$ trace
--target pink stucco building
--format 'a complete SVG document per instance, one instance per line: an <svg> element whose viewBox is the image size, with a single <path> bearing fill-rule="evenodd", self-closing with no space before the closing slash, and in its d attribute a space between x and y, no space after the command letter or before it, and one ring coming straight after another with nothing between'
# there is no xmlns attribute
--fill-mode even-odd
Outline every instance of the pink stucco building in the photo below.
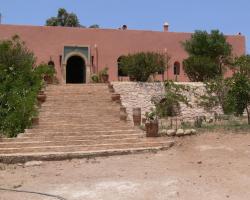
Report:
<svg viewBox="0 0 250 200"><path fill-rule="evenodd" d="M37 58L37 63L54 63L58 80L62 83L66 82L71 83L82 83L89 82L92 73L96 73L105 67L109 67L109 76L111 81L116 81L119 79L118 72L118 60L120 56L141 51L153 51L165 53L171 56L170 67L165 73L165 77L169 79L175 79L177 72L173 69L177 66L180 66L180 71L177 75L179 81L189 81L183 70L182 61L188 56L182 47L181 42L187 40L191 37L191 33L173 32L168 31L168 24L164 24L163 31L148 31L121 29L93 29L77 28L59 27L37 26L5 25L0 25L0 40L7 39L16 34L20 36L22 40L26 43L27 47L33 51ZM227 36L228 41L232 46L234 55L240 55L245 54L245 37L240 34Z"/></svg>

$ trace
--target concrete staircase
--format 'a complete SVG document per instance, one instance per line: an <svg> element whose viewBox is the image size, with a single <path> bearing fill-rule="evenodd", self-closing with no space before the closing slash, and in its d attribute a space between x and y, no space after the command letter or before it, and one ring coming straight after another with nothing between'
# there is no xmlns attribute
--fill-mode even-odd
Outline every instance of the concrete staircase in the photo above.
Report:
<svg viewBox="0 0 250 200"><path fill-rule="evenodd" d="M163 149L167 149L174 143L163 138L145 138L144 133L139 129L119 119L119 111L120 105L111 101L111 95L106 84L99 84L66 85L51 85L46 88L47 99L40 109L39 118L39 125L27 130L17 138L11 139L6 138L0 139L0 162L9 163L25 162L31 160L57 160L98 156L102 156L133 153Z"/></svg>

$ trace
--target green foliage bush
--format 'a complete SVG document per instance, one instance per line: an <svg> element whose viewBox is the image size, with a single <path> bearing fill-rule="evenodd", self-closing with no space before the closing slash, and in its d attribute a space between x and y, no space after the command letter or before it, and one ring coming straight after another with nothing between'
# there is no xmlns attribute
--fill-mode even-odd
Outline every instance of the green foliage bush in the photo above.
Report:
<svg viewBox="0 0 250 200"><path fill-rule="evenodd" d="M205 86L205 90L206 92L202 95L200 97L199 105L203 107L208 111L217 106L220 106L222 109L224 114L231 114L233 113L233 109L232 104L228 98L228 94L229 88L228 84L227 84L225 79L221 77L218 77L214 79L207 82L204 82Z"/></svg>
<svg viewBox="0 0 250 200"><path fill-rule="evenodd" d="M250 125L250 112L249 108L250 104L250 80L247 75L243 72L239 72L235 73L232 77L226 79L220 78L222 79L216 79L205 84L206 92L205 94L200 96L200 100L199 104L205 108L205 109L210 110L214 107L219 106L223 109L224 114L234 114L238 116L244 115L243 114L246 109L248 117L248 122Z"/></svg>
<svg viewBox="0 0 250 200"><path fill-rule="evenodd" d="M128 74L129 76L137 81L144 82L148 81L150 75L153 75L159 72L164 72L167 64L167 59L165 55L163 54L152 52L138 52L140 53L130 54L126 56L123 56L120 62L121 68L124 74Z"/></svg>
<svg viewBox="0 0 250 200"><path fill-rule="evenodd" d="M233 107L233 110L236 115L243 115L243 114L246 109L248 117L248 122L250 125L250 112L249 108L250 104L250 80L245 74L239 73L235 73L231 79L230 77L227 81L228 86L229 88L228 95L228 99Z"/></svg>
<svg viewBox="0 0 250 200"><path fill-rule="evenodd" d="M185 91L189 91L190 88L187 86L176 84L172 81L165 81L165 93L164 97L159 100L160 99L152 99L152 101L154 104L156 108L157 115L160 117L171 117L178 116L180 113L180 103L183 103L187 105L188 106L190 106L189 102L185 94L184 93Z"/></svg>
<svg viewBox="0 0 250 200"><path fill-rule="evenodd" d="M93 83L99 83L100 81L99 75L95 74L92 74L91 79Z"/></svg>
<svg viewBox="0 0 250 200"><path fill-rule="evenodd" d="M100 69L99 76L108 75L108 69L110 68L107 67L103 68L101 71Z"/></svg>
<svg viewBox="0 0 250 200"><path fill-rule="evenodd" d="M34 68L35 64L35 58L33 53L28 50L25 46L23 42L21 42L18 36L14 36L11 40L0 41L0 133L6 136L11 137L15 137L19 133L23 132L25 128L31 125L31 120L33 116L36 116L37 112L36 106L37 96L39 91L43 85L43 75L48 73L52 75L53 73L49 67L44 65Z"/></svg>

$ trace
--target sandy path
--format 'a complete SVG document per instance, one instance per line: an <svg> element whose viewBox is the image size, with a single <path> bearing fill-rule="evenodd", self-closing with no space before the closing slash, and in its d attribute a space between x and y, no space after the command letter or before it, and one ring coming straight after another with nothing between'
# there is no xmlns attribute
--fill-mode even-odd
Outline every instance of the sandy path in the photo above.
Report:
<svg viewBox="0 0 250 200"><path fill-rule="evenodd" d="M0 187L21 189L48 193L61 196L68 200L129 200L133 199L138 200L166 200L170 199L197 200L222 200L226 199L241 200L250 200L250 134L225 134L211 133L186 138L178 139L178 145L167 151L161 152L154 154L147 154L120 156L87 160L87 159L58 162L44 162L39 166L24 167L17 165L6 166L0 164ZM56 198L45 197L34 195L0 191L0 200L38 200L43 199L48 200Z"/></svg>

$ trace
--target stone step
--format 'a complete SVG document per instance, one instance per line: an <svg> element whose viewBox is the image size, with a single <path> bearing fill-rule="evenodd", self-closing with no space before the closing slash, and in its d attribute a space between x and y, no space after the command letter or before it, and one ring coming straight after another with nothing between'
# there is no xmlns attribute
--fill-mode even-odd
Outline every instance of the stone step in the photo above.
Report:
<svg viewBox="0 0 250 200"><path fill-rule="evenodd" d="M112 99L111 100L111 95L103 94L98 95L94 96L89 95L85 94L87 95L75 95L71 93L72 94L67 95L59 94L54 94L54 96L50 95L47 95L46 100L81 100L86 102L88 100L96 100L97 102L101 102L101 100L105 102L111 101Z"/></svg>
<svg viewBox="0 0 250 200"><path fill-rule="evenodd" d="M129 143L140 142L141 140L141 138L137 138L133 137L132 138L126 137L128 138L112 139L92 140L68 140L64 141L60 140L59 141L55 140L41 141L36 141L26 142L28 141L23 142L1 143L0 150L1 151L2 149L25 148L25 149L29 148L48 147L56 147L60 146L61 147L66 146L64 147L70 146L89 145L93 145L110 144L110 143L114 144L125 143Z"/></svg>
<svg viewBox="0 0 250 200"><path fill-rule="evenodd" d="M35 136L31 134L24 134L23 136L16 138L1 138L0 143L1 141L1 144L5 143L26 142L35 142L54 141L62 141L81 140L94 140L113 139L121 139L132 138L136 139L137 138L141 138L145 137L145 135L141 133L125 133L115 134L89 135L60 135L59 133L55 135L37 135Z"/></svg>
<svg viewBox="0 0 250 200"><path fill-rule="evenodd" d="M66 119L70 121L74 119L90 120L91 121L94 119L114 119L118 119L120 118L120 114L118 112L116 113L87 113L83 112L81 113L71 112L73 113L65 112L51 112L47 111L49 112L40 112L42 113L38 116L41 118L50 118L50 120L57 119Z"/></svg>
<svg viewBox="0 0 250 200"><path fill-rule="evenodd" d="M53 85L48 85L46 88L46 90L53 89L57 90L62 88L65 89L70 89L68 88L72 89L85 88L95 89L96 88L107 88L107 84L100 83L96 83L92 84L93 83L90 83L86 84L69 84Z"/></svg>
<svg viewBox="0 0 250 200"><path fill-rule="evenodd" d="M0 148L0 154L27 153L33 153L52 152L71 152L100 150L117 149L123 148L148 147L162 146L162 145L166 144L166 141L162 142L163 141L149 141L151 142L143 141L138 141L140 142L122 143L115 144L111 143L99 144L73 145L52 146L31 147L10 148Z"/></svg>
<svg viewBox="0 0 250 200"><path fill-rule="evenodd" d="M30 130L33 130L29 132L35 133L39 132L40 133L53 132L70 133L78 132L84 134L90 134L94 133L96 134L99 130L100 134L103 130L104 131L108 132L112 130L112 132L120 132L128 130L131 130L131 128L125 127L113 127L115 128L109 127L80 127L82 128L76 127L45 127L47 126L43 127L41 126L40 128L39 126L31 129L25 129L27 130L24 132L29 133L26 131Z"/></svg>
<svg viewBox="0 0 250 200"><path fill-rule="evenodd" d="M110 101L111 100L104 102L105 101L96 102L94 99L93 101L91 100L87 102L83 101L69 102L62 100L61 100L57 102L49 101L48 100L44 103L43 103L41 107L43 108L44 107L61 107L70 108L74 106L75 107L81 106L82 107L88 107L93 108L97 106L104 106L104 105L108 107L106 108L115 108L120 107L120 105L114 102ZM102 107L100 107L101 110Z"/></svg>
<svg viewBox="0 0 250 200"><path fill-rule="evenodd" d="M72 115L76 117L74 118L81 116L100 116L102 114L106 116L110 116L110 117L114 116L114 114L116 115L121 112L117 110L118 111L109 110L105 111L99 110L87 110L89 109L83 110L66 110L62 109L54 110L49 109L47 110L42 110L40 111L41 115L45 114L56 115L66 114L66 115L70 116Z"/></svg>
<svg viewBox="0 0 250 200"><path fill-rule="evenodd" d="M119 112L118 108L114 109L115 108L107 108L106 110L103 108L94 108L80 107L79 105L79 108L66 108L56 107L46 108L46 107L41 109L40 111L41 113L48 112L53 112L57 113L68 112L81 113L84 112L90 114L96 114L96 112L105 114L109 114L112 115L112 113L117 113ZM70 114L72 113L68 113Z"/></svg>
<svg viewBox="0 0 250 200"><path fill-rule="evenodd" d="M84 150L72 152L48 152L30 153L32 152L26 153L20 153L4 154L0 155L0 163L12 164L19 163L24 163L30 161L36 160L37 161L53 161L62 160L73 159L90 158L108 156L119 155L123 155L136 153L155 152L161 150L166 150L170 148L174 145L174 141L170 141L160 145L158 144L157 144L149 146L141 146L137 145L136 147L126 146L127 147L121 146L114 148L108 149L88 148L88 150Z"/></svg>
<svg viewBox="0 0 250 200"><path fill-rule="evenodd" d="M36 129L37 129L37 127L46 129L47 128L63 128L61 129L70 128L77 129L77 128L81 129L81 128L85 129L92 128L124 128L128 128L128 125L125 123L120 122L114 123L99 123L98 121L94 122L90 122L88 123L87 121L85 122L74 124L69 123L71 122L61 124L57 124L53 123L49 124L42 125L44 124L40 124L36 127L33 128Z"/></svg>
<svg viewBox="0 0 250 200"><path fill-rule="evenodd" d="M109 129L103 130L105 129L87 130L82 130L77 129L69 130L54 130L36 129L26 129L24 135L28 135L29 133L29 137L36 137L40 135L47 136L51 135L52 136L64 135L65 136L85 136L90 135L88 136L101 135L112 135L116 134L118 135L127 133L126 134L142 133L142 131L138 129L127 128L121 129L121 128L119 129Z"/></svg>
<svg viewBox="0 0 250 200"><path fill-rule="evenodd" d="M39 119L39 125L54 125L65 124L74 125L83 124L87 125L84 119L82 119L71 121L64 119L66 120L54 120L53 118L53 121L48 121L49 118L43 118ZM98 120L98 124L112 125L113 124L120 123L120 120L117 120L117 118L112 119L114 120L107 119L107 120L100 118L100 120ZM93 118L93 120L88 120L88 124L97 124L97 122L95 118L95 122Z"/></svg>
<svg viewBox="0 0 250 200"><path fill-rule="evenodd" d="M67 85L56 85L58 86L53 85L55 86L50 86L46 87L46 91L51 90L59 91L60 90L67 91L67 90L71 91L78 90L76 91L81 90L87 90L91 91L100 90L104 90L108 88L107 85L79 85L80 86L76 85L71 85L73 86Z"/></svg>
<svg viewBox="0 0 250 200"><path fill-rule="evenodd" d="M63 124L67 124L65 123L72 124L76 123L85 124L86 122L90 124L90 123L94 124L98 123L99 124L101 123L106 124L119 123L119 121L121 121L116 119L120 116L117 115L117 117L111 117L113 118L105 117L106 116L100 117L96 116L89 119L86 117L72 118L64 116L59 116L51 118L51 116L40 116L39 120L39 124L41 124L45 122L50 123L58 123L58 125Z"/></svg>
<svg viewBox="0 0 250 200"><path fill-rule="evenodd" d="M76 91L70 90L59 90L55 91L47 90L44 92L47 94L53 94L53 96L56 96L57 94L64 95L70 95L72 94L78 96L76 95L80 96L82 95L87 97L96 96L102 96L102 94L103 94L107 95L103 97L105 97L111 95L111 94L106 88L103 90L95 90L91 91L81 90L74 90Z"/></svg>

